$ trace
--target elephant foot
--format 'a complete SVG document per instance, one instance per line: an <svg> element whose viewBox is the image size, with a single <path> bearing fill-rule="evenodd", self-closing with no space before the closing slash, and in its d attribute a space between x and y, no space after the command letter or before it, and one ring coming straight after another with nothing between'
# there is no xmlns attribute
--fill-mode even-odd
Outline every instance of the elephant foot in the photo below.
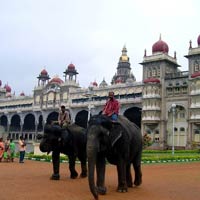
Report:
<svg viewBox="0 0 200 200"><path fill-rule="evenodd" d="M142 183L142 174L140 173L135 176L134 184L137 186L141 185Z"/></svg>
<svg viewBox="0 0 200 200"><path fill-rule="evenodd" d="M82 172L80 175L81 178L83 178L87 177L87 172Z"/></svg>
<svg viewBox="0 0 200 200"><path fill-rule="evenodd" d="M97 188L98 194L103 195L104 195L108 192L107 191L106 187L104 187L98 186Z"/></svg>
<svg viewBox="0 0 200 200"><path fill-rule="evenodd" d="M78 177L78 173L76 171L72 173L71 172L70 178L72 179L76 179Z"/></svg>
<svg viewBox="0 0 200 200"><path fill-rule="evenodd" d="M139 179L134 181L134 185L138 186L142 184L142 179Z"/></svg>
<svg viewBox="0 0 200 200"><path fill-rule="evenodd" d="M52 177L51 175L50 180L59 180L60 179L60 175L58 174L52 174Z"/></svg>
<svg viewBox="0 0 200 200"><path fill-rule="evenodd" d="M125 187L119 186L118 185L117 192L123 193L128 192L128 188L124 186Z"/></svg>
<svg viewBox="0 0 200 200"><path fill-rule="evenodd" d="M133 187L133 183L131 182L132 183L127 183L127 185L129 188Z"/></svg>

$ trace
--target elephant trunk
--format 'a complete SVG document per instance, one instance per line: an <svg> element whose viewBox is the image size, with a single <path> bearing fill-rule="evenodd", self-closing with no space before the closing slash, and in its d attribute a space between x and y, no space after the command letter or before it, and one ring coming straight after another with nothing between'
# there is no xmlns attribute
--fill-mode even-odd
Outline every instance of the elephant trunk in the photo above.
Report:
<svg viewBox="0 0 200 200"><path fill-rule="evenodd" d="M40 151L43 152L49 152L50 150L50 146L44 141L42 141L39 146Z"/></svg>
<svg viewBox="0 0 200 200"><path fill-rule="evenodd" d="M94 179L95 168L96 162L97 150L95 147L94 143L92 144L87 144L87 148L88 164L88 178L90 190L96 200L98 200L98 193L97 189L95 185L95 177Z"/></svg>

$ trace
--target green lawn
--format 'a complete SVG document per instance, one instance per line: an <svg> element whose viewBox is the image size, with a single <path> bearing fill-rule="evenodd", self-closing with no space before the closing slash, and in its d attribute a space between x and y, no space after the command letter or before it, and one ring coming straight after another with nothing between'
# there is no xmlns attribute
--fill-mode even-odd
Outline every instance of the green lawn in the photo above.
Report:
<svg viewBox="0 0 200 200"><path fill-rule="evenodd" d="M174 151L174 155L172 155L172 151L170 150L160 150L162 151L154 150L143 150L142 159L142 160L144 163L148 162L148 163L153 161L154 162L178 162L199 161L200 159L200 151L198 150L176 150Z"/></svg>
<svg viewBox="0 0 200 200"><path fill-rule="evenodd" d="M142 163L157 163L176 162L185 162L200 161L200 150L175 150L173 156L171 150L143 150L142 155ZM27 154L26 155L26 159L41 161L46 161L50 162L51 160L51 156L49 155L44 155L40 156L38 155L34 155L31 153ZM61 162L66 162L68 161L68 157L66 156L61 156Z"/></svg>

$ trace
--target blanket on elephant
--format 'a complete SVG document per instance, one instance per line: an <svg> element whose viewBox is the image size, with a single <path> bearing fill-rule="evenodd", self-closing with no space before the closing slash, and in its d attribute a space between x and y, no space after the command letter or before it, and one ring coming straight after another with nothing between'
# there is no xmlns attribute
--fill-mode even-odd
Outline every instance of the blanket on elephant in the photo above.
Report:
<svg viewBox="0 0 200 200"><path fill-rule="evenodd" d="M119 123L127 132L131 132L137 129L137 130L141 130L140 129L136 124L132 122L122 115L119 115L118 118L117 123Z"/></svg>

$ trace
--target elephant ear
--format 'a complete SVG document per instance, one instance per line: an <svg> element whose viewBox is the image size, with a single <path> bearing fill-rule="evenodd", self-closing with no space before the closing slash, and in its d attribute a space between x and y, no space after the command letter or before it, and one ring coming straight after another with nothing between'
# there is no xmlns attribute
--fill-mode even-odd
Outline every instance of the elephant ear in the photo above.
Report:
<svg viewBox="0 0 200 200"><path fill-rule="evenodd" d="M56 125L52 125L52 130L51 130L55 135L56 136L60 136L62 132L62 128L60 126Z"/></svg>
<svg viewBox="0 0 200 200"><path fill-rule="evenodd" d="M112 148L118 140L122 137L122 132L123 132L122 128L120 124L115 124L117 125L114 125L110 132L109 137L111 142Z"/></svg>

